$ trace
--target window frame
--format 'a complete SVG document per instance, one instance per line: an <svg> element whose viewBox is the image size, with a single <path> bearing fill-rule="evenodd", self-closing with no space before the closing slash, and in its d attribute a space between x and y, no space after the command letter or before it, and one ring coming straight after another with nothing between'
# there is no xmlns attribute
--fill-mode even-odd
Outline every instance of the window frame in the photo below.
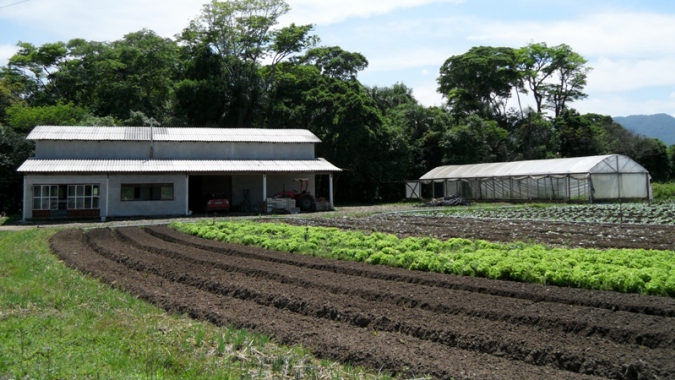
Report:
<svg viewBox="0 0 675 380"><path fill-rule="evenodd" d="M65 210L100 210L101 185L97 183L65 184L32 184L33 200L32 209L42 211L59 210L59 204L61 201L65 202ZM61 188L64 188L65 195L61 197L60 192ZM40 205L36 208L36 202L39 198ZM36 190L38 188L40 189L39 194Z"/></svg>
<svg viewBox="0 0 675 380"><path fill-rule="evenodd" d="M174 183L122 183L120 186L120 202L150 202L173 201L175 200L175 188Z"/></svg>
<svg viewBox="0 0 675 380"><path fill-rule="evenodd" d="M67 204L66 208L69 210L100 210L100 203L101 189L100 184L67 184L66 196Z"/></svg>
<svg viewBox="0 0 675 380"><path fill-rule="evenodd" d="M59 184L32 184L32 197L33 201L32 206L33 210L58 210L59 190ZM40 203L39 207L36 207L36 201L38 198ZM39 195L36 195L36 188L40 188ZM55 195L53 190L53 188L56 188ZM42 207L46 203L48 207Z"/></svg>

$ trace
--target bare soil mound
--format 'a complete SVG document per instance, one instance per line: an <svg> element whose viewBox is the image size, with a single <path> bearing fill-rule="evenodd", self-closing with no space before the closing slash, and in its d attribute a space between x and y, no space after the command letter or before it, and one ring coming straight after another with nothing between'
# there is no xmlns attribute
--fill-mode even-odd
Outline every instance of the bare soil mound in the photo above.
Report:
<svg viewBox="0 0 675 380"><path fill-rule="evenodd" d="M80 230L65 230L53 236L50 247L69 265L170 311L186 313L195 318L252 329L273 336L278 342L308 346L318 356L406 375L430 374L440 378L522 379L581 378L655 379L675 377L675 299L550 287L409 271L360 263L335 261L220 243L188 236L164 227L90 230L87 234Z"/></svg>

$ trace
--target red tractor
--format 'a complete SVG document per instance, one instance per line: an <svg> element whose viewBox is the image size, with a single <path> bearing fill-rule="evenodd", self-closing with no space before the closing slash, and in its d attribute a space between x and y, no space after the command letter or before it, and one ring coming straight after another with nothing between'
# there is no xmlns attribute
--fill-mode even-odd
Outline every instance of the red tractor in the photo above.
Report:
<svg viewBox="0 0 675 380"><path fill-rule="evenodd" d="M296 206L300 208L301 211L316 211L316 206L315 199L308 190L309 186L309 178L298 178L292 180L300 183L300 191L294 190L283 191L274 195L273 198L291 198L296 200Z"/></svg>

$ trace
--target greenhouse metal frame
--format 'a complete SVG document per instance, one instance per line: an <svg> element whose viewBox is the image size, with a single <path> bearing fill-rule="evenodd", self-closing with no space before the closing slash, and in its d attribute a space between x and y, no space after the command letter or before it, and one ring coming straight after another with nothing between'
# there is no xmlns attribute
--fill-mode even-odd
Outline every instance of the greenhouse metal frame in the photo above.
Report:
<svg viewBox="0 0 675 380"><path fill-rule="evenodd" d="M419 197L420 191L410 191L416 183L424 184L443 183L443 196L458 194L466 199L485 200L552 200L583 201L637 199L651 200L652 194L649 171L633 160L623 155L614 154L597 156L494 163L444 166L438 167L425 174L417 181L409 181L406 186L407 197L412 198ZM432 198L441 194L433 194L434 186L432 186Z"/></svg>

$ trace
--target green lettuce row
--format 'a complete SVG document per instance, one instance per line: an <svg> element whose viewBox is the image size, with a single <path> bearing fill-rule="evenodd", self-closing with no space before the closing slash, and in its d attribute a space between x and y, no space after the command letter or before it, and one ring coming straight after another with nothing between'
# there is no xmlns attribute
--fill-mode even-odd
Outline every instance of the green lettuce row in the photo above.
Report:
<svg viewBox="0 0 675 380"><path fill-rule="evenodd" d="M227 222L177 223L171 226L180 231L196 236L230 243L261 247L272 250L399 267L409 269L478 277L591 289L670 296L675 296L675 252L637 249L612 249L608 250L551 248L540 245L521 243L504 244L478 240L455 238L445 241L429 238L410 238L401 239L391 234L344 231L334 228L292 226L279 223L258 223L247 221Z"/></svg>

